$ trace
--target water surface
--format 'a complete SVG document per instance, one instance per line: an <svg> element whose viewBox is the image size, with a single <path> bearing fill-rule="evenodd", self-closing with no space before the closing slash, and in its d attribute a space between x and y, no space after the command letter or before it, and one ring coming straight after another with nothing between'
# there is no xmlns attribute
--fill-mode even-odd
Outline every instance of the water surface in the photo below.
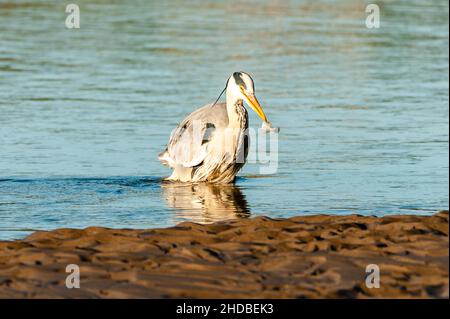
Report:
<svg viewBox="0 0 450 319"><path fill-rule="evenodd" d="M81 8L81 29L66 30L64 5L61 1L2 1L0 7L0 239L21 238L33 230L94 225L135 228L169 226L184 220L203 222L264 214L274 217L321 213L342 214L352 213L381 215L397 213L429 214L448 207L449 177L448 114L448 1L410 1L380 2L381 29L366 29L365 1L254 1L244 4L234 1L218 1L209 4L199 1L173 1L161 3L143 1L75 1ZM267 176L259 175L259 164L246 164L235 186L223 187L169 184L160 180L171 173L156 160L156 156L164 147L171 130L186 114L216 98L230 73L243 69L253 75L257 95L271 122L280 127L278 172ZM250 126L260 126L260 119L250 110Z"/></svg>

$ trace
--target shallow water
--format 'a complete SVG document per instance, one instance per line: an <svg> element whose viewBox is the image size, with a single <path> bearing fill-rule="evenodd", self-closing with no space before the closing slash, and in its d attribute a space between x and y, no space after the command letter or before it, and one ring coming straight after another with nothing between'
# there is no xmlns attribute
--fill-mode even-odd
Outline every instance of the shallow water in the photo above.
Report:
<svg viewBox="0 0 450 319"><path fill-rule="evenodd" d="M364 24L366 1L287 2L257 1L245 5L229 1L210 3L180 1L160 4L143 1L75 1L81 8L81 29L66 30L63 2L31 1L0 2L0 239L21 238L33 230L63 227L85 227L91 225L138 228L168 226L184 220L203 222L264 214L274 217L321 213L342 214L352 213L381 215L396 213L429 214L440 209L448 209L449 175L448 114L448 1L411 1L381 2L381 29L367 29ZM260 176L258 164L246 164L235 186L182 185L161 182L170 172L155 159L164 146L171 130L186 114L217 98L230 72L242 69L252 74L256 87L256 94L272 123L280 127L278 172ZM251 126L258 127L262 122L249 110Z"/></svg>

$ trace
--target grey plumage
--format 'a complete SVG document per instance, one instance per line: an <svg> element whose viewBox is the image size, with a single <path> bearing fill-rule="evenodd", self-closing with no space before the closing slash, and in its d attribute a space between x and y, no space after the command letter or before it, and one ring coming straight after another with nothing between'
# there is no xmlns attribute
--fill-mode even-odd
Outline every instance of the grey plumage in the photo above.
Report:
<svg viewBox="0 0 450 319"><path fill-rule="evenodd" d="M176 180L197 182L204 181L215 183L228 183L233 182L237 173L244 164L248 154L249 139L245 131L248 127L248 113L242 105L235 105L239 116L239 130L236 132L228 132L230 137L235 138L238 149L231 148L227 153L223 147L213 147L212 144L217 143L222 143L219 139L227 128L229 123L226 103L218 103L214 105L210 104L206 105L187 116L171 134L166 150L159 155L159 158L162 163L174 169L176 173L170 179ZM194 123L200 127L200 138L193 138L194 134ZM241 163L237 163L236 159L241 156L243 151L244 157ZM223 152L212 154L212 150L217 151L219 148Z"/></svg>
<svg viewBox="0 0 450 319"><path fill-rule="evenodd" d="M190 114L173 130L166 148L158 157L163 164L173 168L173 174L167 179L176 181L193 182L229 183L234 181L236 175L245 163L248 153L249 143L248 130L248 114L243 103L244 99L265 121L265 116L253 92L254 87L252 79L248 74L241 72L235 72L228 80L226 90L226 103L208 104Z"/></svg>

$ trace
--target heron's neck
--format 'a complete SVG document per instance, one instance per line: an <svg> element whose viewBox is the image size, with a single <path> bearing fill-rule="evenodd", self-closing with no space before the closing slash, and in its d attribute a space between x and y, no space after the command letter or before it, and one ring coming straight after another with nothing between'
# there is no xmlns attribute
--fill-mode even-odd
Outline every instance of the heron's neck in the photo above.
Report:
<svg viewBox="0 0 450 319"><path fill-rule="evenodd" d="M229 122L228 127L233 127L237 128L241 127L244 113L246 112L242 105L243 102L241 98L228 91L226 93L226 105Z"/></svg>

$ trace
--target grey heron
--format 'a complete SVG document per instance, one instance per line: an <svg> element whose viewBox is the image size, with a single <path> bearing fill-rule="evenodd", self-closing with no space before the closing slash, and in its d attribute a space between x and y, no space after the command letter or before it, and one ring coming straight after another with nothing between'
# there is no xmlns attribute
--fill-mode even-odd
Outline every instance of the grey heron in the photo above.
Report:
<svg viewBox="0 0 450 319"><path fill-rule="evenodd" d="M233 183L236 175L245 163L248 154L249 140L247 129L249 125L247 110L244 106L244 102L250 106L264 122L262 128L271 126L255 95L254 84L250 75L244 72L234 72L229 78L224 89L221 94L226 90L226 103L217 103L220 97L214 103L205 105L190 114L173 130L166 148L158 157L161 162L173 169L171 176L166 180L187 182Z"/></svg>

